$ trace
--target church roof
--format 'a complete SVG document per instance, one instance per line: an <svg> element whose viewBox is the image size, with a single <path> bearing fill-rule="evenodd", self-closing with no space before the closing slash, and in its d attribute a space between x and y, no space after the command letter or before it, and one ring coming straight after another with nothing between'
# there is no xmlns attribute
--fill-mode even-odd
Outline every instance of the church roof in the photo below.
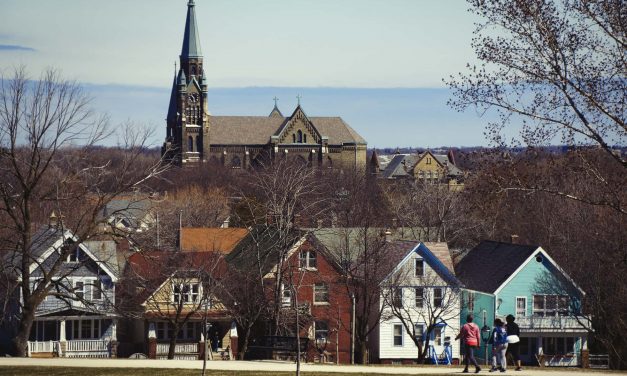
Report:
<svg viewBox="0 0 627 376"><path fill-rule="evenodd" d="M270 137L279 133L283 126L290 118L275 116L270 117L266 116L212 116L210 119L210 126L209 137L212 145L264 145L270 143ZM355 131L339 117L308 117L320 134L327 137L329 145L353 144L366 144L366 141Z"/></svg>
<svg viewBox="0 0 627 376"><path fill-rule="evenodd" d="M195 5L193 0L189 0L188 7L186 22L185 27L183 44L181 54L182 57L198 57L202 56L202 55L196 20L195 11Z"/></svg>

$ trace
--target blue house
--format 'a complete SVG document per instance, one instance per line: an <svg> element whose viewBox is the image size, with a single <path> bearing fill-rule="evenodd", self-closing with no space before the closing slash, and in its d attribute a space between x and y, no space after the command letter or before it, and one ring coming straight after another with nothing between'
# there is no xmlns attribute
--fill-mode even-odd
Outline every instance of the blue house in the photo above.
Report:
<svg viewBox="0 0 627 376"><path fill-rule="evenodd" d="M521 357L524 363L563 366L574 366L582 364L582 354L587 354L587 336L590 329L590 319L582 314L581 303L585 294L555 261L539 246L523 245L490 241L483 241L464 256L456 265L456 275L465 287L462 292L462 309L460 317L463 323L468 313L473 313L476 323L488 334L496 317L503 319L510 314L514 316L521 332ZM487 353L484 344L477 355L483 358Z"/></svg>

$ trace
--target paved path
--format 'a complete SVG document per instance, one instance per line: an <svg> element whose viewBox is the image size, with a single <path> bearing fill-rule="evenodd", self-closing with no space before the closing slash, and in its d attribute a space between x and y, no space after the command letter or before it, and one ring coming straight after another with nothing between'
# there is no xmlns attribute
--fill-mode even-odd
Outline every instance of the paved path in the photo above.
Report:
<svg viewBox="0 0 627 376"><path fill-rule="evenodd" d="M198 369L202 368L202 361L171 360L146 360L124 359L95 359L61 358L45 359L23 358L0 358L0 366L44 366L122 368L181 368ZM462 366L436 366L413 367L374 365L376 366L345 366L310 364L303 364L302 371L333 373L337 372L375 374L461 374ZM270 372L287 371L295 371L295 363L267 361L208 361L208 369L217 370L240 371L266 371ZM515 372L511 370L506 373L511 375L556 376L564 376L590 374L597 376L605 376L627 375L626 373L596 371L583 371L579 369L555 368L547 370L532 369ZM487 367L481 374L499 375L487 372Z"/></svg>

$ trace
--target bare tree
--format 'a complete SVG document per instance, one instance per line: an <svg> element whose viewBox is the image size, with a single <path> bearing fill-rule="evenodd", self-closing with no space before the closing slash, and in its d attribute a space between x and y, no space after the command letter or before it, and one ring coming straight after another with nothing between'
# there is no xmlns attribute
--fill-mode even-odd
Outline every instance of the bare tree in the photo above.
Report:
<svg viewBox="0 0 627 376"><path fill-rule="evenodd" d="M482 63L481 67L469 66L469 71L449 80L448 84L453 90L454 98L448 103L460 111L475 106L481 113L495 110L499 120L489 123L487 136L499 146L508 143L502 132L509 124L518 122L522 125L520 137L525 144L536 147L558 142L574 147L596 146L621 169L624 177L627 164L622 154L614 149L614 145L623 145L627 138L625 119L627 99L627 88L624 78L627 74L627 62L625 55L627 36L624 19L625 3L619 0L598 1L590 0L540 0L507 2L495 0L469 0L471 11L482 19L476 30L473 45L477 56ZM549 193L568 200L576 200L594 205L605 205L625 214L624 204L593 195L585 196L550 185L531 184L527 185L509 185L504 189ZM586 172L597 179L600 185L607 184L613 175L591 160L585 160Z"/></svg>
<svg viewBox="0 0 627 376"><path fill-rule="evenodd" d="M36 309L45 297L63 283L54 278L68 255L77 249L78 243L59 249L59 256L53 264L47 266L42 281L35 287L31 286L31 265L38 260L33 251L33 232L49 215L52 208L60 216L65 217L64 227L71 230L77 239L87 239L98 231L97 219L104 205L122 192L139 189L152 177L167 168L159 162L141 160L149 134L129 125L120 136L119 157L114 165L111 160L92 152L95 145L109 135L106 116L97 116L89 107L90 100L77 83L63 80L57 71L47 70L38 81L30 81L24 66L14 70L11 78L3 77L0 86L0 174L4 177L0 183L0 213L1 233L0 246L5 254L11 254L14 264L3 266L16 282L6 296L18 297L19 307L17 334L13 341L16 355L25 357L27 341Z"/></svg>

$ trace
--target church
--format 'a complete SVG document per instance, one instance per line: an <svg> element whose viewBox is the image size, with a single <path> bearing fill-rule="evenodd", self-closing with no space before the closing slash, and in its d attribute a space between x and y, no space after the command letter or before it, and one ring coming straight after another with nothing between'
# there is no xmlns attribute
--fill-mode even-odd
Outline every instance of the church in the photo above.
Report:
<svg viewBox="0 0 627 376"><path fill-rule="evenodd" d="M189 0L182 48L180 58L180 68L173 81L167 117L166 140L162 148L163 159L182 165L206 162L210 164L218 164L235 169L245 169L266 164L281 158L292 158L313 167L351 169L365 169L367 142L340 117L308 117L299 103L290 116L284 116L275 104L268 116L214 116L209 113L207 80L204 68L194 1Z"/></svg>

